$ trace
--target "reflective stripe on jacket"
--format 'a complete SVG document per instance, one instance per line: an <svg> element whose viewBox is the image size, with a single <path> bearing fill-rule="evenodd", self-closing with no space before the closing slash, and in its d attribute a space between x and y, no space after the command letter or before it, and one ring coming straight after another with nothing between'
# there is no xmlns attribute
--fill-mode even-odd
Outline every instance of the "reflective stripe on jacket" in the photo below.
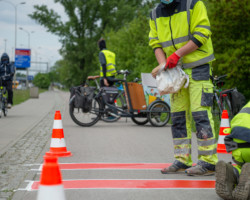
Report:
<svg viewBox="0 0 250 200"><path fill-rule="evenodd" d="M232 118L231 125L231 134L225 137L232 138L243 140L249 143L250 143L250 100L233 119Z"/></svg>
<svg viewBox="0 0 250 200"><path fill-rule="evenodd" d="M158 48L162 48L165 53L167 57L174 53L175 51L183 46L190 40L194 41L199 47L198 49L182 58L183 66L185 68L192 68L209 62L214 60L213 48L211 39L211 35L210 24L207 14L206 8L203 2L199 0L176 0L177 6L172 9L172 12L168 12L169 8L167 9L164 4L161 3L152 10L151 15L150 22L149 44L153 49Z"/></svg>
<svg viewBox="0 0 250 200"><path fill-rule="evenodd" d="M104 50L100 51L104 54L106 61L106 77L112 76L116 75L115 60L115 53L112 52L108 50ZM101 77L105 76L103 74L103 69L101 65L100 68L100 75Z"/></svg>

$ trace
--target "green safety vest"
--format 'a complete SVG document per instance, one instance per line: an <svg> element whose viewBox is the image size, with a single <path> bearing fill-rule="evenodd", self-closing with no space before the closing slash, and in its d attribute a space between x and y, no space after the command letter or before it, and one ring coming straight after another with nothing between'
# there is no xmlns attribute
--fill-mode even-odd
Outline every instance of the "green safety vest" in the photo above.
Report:
<svg viewBox="0 0 250 200"><path fill-rule="evenodd" d="M163 4L159 4L152 10L151 15L150 21L149 44L153 49L158 48L162 48L165 53L167 57L174 53L178 49L185 45L189 40L198 41L199 44L202 44L198 49L187 55L182 58L183 68L191 68L196 67L214 60L213 45L212 47L210 24L207 14L206 8L203 2L199 0L180 0L178 5L175 9L172 14L167 13L166 9Z"/></svg>
<svg viewBox="0 0 250 200"><path fill-rule="evenodd" d="M104 50L100 51L104 54L106 61L106 77L112 76L116 75L115 58L115 53L112 52L108 50ZM103 74L103 69L101 65L100 68L100 75L101 77L105 76Z"/></svg>

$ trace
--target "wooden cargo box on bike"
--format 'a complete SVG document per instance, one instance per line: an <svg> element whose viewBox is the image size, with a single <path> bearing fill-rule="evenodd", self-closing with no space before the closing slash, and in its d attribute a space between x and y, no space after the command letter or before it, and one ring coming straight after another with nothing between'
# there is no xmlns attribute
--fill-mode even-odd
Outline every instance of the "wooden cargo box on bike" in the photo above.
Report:
<svg viewBox="0 0 250 200"><path fill-rule="evenodd" d="M128 88L131 102L132 106L132 109L137 110L146 110L147 107L145 98L143 88L144 87L140 84L132 82L128 82ZM123 85L125 89L125 94L128 107L129 110L130 108L129 104L130 105L128 100L129 100L125 85Z"/></svg>

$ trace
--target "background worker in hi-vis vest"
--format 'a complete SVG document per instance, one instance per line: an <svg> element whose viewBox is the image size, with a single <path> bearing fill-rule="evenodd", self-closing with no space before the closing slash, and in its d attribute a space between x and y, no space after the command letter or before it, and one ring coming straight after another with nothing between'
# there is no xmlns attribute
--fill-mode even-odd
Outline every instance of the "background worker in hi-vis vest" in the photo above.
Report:
<svg viewBox="0 0 250 200"><path fill-rule="evenodd" d="M234 166L229 163L223 161L219 161L216 166L216 193L224 199L249 200L250 198L250 100L241 110L231 121L231 126L230 135L226 136L224 140L227 152L232 152L232 158L236 165Z"/></svg>
<svg viewBox="0 0 250 200"><path fill-rule="evenodd" d="M100 66L100 85L101 87L106 86L111 86L115 83L112 80L114 79L117 72L116 73L115 56L116 58L115 53L112 52L106 49L106 43L104 39L102 38L98 41L98 45L100 50L99 56Z"/></svg>
<svg viewBox="0 0 250 200"><path fill-rule="evenodd" d="M204 4L201 0L163 0L151 11L150 20L149 44L154 50L155 55L158 62L166 70L176 67L178 62L181 63L183 70L189 77L189 87L181 89L178 93L172 94L170 99L171 103L172 132L174 147L174 156L175 160L172 165L160 171L164 174L186 172L187 175L210 175L215 174L215 166L218 161L217 152L217 141L215 137L214 124L211 112L211 107L213 103L213 85L210 79L211 71L211 62L215 59L213 49L211 37L211 30L206 8ZM198 160L197 165L192 167L193 162L191 155L191 140L192 136L191 129L191 115L195 123L197 134L196 132L198 147ZM156 74L152 73L153 77L157 74L156 70Z"/></svg>

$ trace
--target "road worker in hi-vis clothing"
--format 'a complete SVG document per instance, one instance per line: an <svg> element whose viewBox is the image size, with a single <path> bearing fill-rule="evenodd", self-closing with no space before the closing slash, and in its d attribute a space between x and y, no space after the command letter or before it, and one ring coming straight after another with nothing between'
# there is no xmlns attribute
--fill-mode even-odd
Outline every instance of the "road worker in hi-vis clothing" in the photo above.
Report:
<svg viewBox="0 0 250 200"><path fill-rule="evenodd" d="M225 144L227 152L232 152L232 158L236 165L234 166L229 163L223 161L219 161L216 166L216 192L221 198L225 199L246 200L250 200L250 100L241 110L231 121L231 130L227 131L231 134L225 137Z"/></svg>
<svg viewBox="0 0 250 200"><path fill-rule="evenodd" d="M167 70L176 67L177 63L181 63L183 70L189 77L189 87L180 89L179 93L171 94L171 108L172 132L174 147L174 154L175 160L173 164L167 168L161 169L163 174L184 172L188 175L211 175L215 173L215 166L218 161L217 154L217 141L215 137L214 124L211 112L211 107L213 103L213 85L210 79L211 71L211 62L215 59L213 49L211 37L211 30L206 8L204 4L201 0L162 0L152 11L150 17L150 23L149 44L154 50L155 55L159 65L164 65L164 69ZM191 115L194 120L197 133L196 132L198 147L198 160L197 165L193 166L193 162L191 156Z"/></svg>
<svg viewBox="0 0 250 200"><path fill-rule="evenodd" d="M106 43L104 39L102 38L98 41L98 45L100 50L99 56L100 66L100 83L101 87L106 86L111 86L115 83L112 80L114 79L117 72L116 70L115 57L115 53L112 52L106 49Z"/></svg>

